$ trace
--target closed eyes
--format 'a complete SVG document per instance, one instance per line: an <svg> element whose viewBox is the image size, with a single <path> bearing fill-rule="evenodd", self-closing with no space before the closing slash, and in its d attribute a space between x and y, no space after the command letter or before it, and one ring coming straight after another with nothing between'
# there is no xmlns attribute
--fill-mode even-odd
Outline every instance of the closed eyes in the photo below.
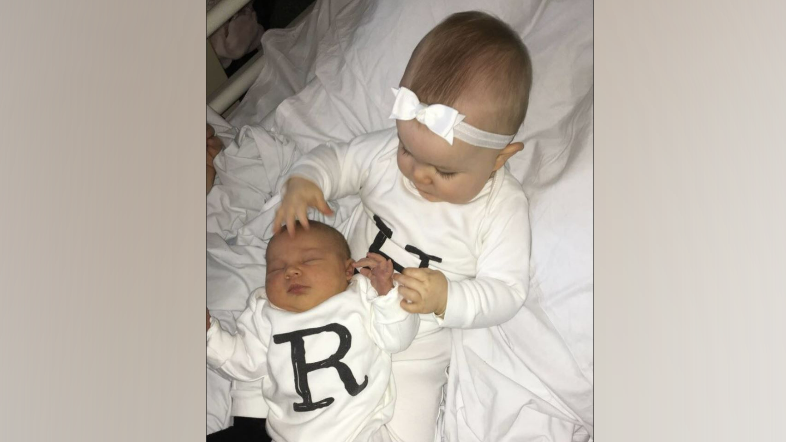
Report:
<svg viewBox="0 0 786 442"><path fill-rule="evenodd" d="M450 179L454 177L457 173L455 172L445 172L438 169L435 169L440 176L444 179ZM399 147L403 155L408 156L412 156L412 155L404 146L402 142Z"/></svg>
<svg viewBox="0 0 786 442"><path fill-rule="evenodd" d="M321 258L316 257L312 258L306 259L300 262L303 264L309 264L307 265L317 264L323 259ZM269 266L268 268L268 272L269 274L279 272L284 270L284 267L278 266L273 267Z"/></svg>
<svg viewBox="0 0 786 442"><path fill-rule="evenodd" d="M438 174L443 178L445 179L449 179L455 176L457 174L454 172L444 172L437 170Z"/></svg>

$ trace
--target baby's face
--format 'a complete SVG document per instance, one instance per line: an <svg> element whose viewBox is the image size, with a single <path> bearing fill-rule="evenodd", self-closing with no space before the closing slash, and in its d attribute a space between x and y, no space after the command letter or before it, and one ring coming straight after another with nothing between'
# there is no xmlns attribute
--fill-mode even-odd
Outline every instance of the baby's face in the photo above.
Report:
<svg viewBox="0 0 786 442"><path fill-rule="evenodd" d="M318 305L333 296L345 290L353 274L352 259L343 259L338 248L328 236L314 229L309 230L299 229L293 239L284 231L271 240L267 253L266 293L269 302L282 309L293 312L304 312Z"/></svg>
<svg viewBox="0 0 786 442"><path fill-rule="evenodd" d="M403 175L413 183L422 197L431 202L447 202L457 204L465 204L478 195L493 173L498 150L476 147L454 137L453 146L414 119L409 121L397 120L397 128L400 142L397 157L398 166Z"/></svg>

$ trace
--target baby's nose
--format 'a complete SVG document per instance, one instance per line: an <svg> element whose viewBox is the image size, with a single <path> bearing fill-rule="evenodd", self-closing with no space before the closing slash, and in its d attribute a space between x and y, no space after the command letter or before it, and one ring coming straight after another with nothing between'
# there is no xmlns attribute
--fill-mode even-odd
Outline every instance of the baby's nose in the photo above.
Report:
<svg viewBox="0 0 786 442"><path fill-rule="evenodd" d="M286 270L285 274L287 278L296 277L301 275L301 270L296 266L288 266Z"/></svg>
<svg viewBox="0 0 786 442"><path fill-rule="evenodd" d="M431 184L431 178L428 170L426 166L416 165L413 172L413 177L416 182L420 184Z"/></svg>

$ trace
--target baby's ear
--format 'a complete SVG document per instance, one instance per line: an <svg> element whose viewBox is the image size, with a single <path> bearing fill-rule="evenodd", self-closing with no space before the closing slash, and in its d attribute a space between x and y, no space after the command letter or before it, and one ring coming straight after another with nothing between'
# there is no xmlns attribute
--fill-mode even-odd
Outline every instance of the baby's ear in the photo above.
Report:
<svg viewBox="0 0 786 442"><path fill-rule="evenodd" d="M351 280L355 273L355 269L353 265L355 261L353 259L349 259L346 261L345 276L347 277L347 281Z"/></svg>
<svg viewBox="0 0 786 442"><path fill-rule="evenodd" d="M511 157L519 151L523 150L524 146L522 142L518 142L510 144L501 150L496 158L494 167L493 171L499 170L507 161Z"/></svg>

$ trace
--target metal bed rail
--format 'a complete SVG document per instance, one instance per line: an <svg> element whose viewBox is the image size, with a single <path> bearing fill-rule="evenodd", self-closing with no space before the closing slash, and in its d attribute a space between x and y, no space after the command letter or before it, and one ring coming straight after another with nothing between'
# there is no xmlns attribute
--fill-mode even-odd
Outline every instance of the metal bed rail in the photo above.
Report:
<svg viewBox="0 0 786 442"><path fill-rule="evenodd" d="M208 97L208 105L219 114L223 114L250 88L263 69L265 63L261 47L258 52ZM212 34L251 0L223 0L207 13L207 38ZM314 2L290 23L289 27L294 26L303 21L308 14L313 10Z"/></svg>
<svg viewBox="0 0 786 442"><path fill-rule="evenodd" d="M251 0L223 0L207 12L207 34L206 38L211 36L216 30L247 4Z"/></svg>
<svg viewBox="0 0 786 442"><path fill-rule="evenodd" d="M208 97L208 106L221 115L228 109L249 89L262 70L264 63L261 50L247 62L233 75ZM219 28L251 0L223 0L207 12L206 21L207 25L206 34L208 38Z"/></svg>

